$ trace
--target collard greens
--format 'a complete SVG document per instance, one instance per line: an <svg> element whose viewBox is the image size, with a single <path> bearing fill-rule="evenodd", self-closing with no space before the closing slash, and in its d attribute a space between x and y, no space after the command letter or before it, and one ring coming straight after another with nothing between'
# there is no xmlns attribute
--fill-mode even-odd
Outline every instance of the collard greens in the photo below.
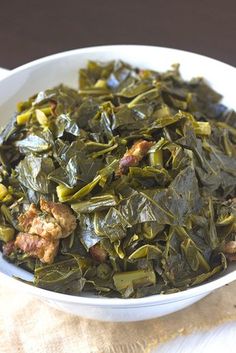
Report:
<svg viewBox="0 0 236 353"><path fill-rule="evenodd" d="M202 283L227 267L229 261L236 259L234 244L236 231L236 113L220 103L221 95L216 92L200 77L185 82L180 75L178 64L165 73L135 68L121 61L102 63L89 61L87 67L79 71L79 89L75 90L63 85L41 92L18 104L17 112L0 134L0 197L1 205L0 228L0 245L3 249L7 244L6 259L34 273L34 285L54 291L76 295L84 291L106 296L140 297L158 293L171 293ZM68 205L77 219L77 227L73 232L59 242L59 249L53 262L45 265L35 256L11 245L20 230L18 218L33 202L37 206L41 197L47 200Z"/></svg>

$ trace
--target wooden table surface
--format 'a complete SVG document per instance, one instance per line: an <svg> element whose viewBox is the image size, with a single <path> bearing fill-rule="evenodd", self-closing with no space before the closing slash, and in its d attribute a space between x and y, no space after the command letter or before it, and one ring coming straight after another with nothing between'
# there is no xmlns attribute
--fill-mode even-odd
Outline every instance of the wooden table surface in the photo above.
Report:
<svg viewBox="0 0 236 353"><path fill-rule="evenodd" d="M216 58L235 66L236 56L235 36L236 32L236 0L230 0L151 0L121 0L117 1L109 0L88 0L44 1L28 0L10 1L2 0L0 10L0 66L10 69L40 57L50 54L70 49L95 45L110 44L146 44L172 47L196 52Z"/></svg>

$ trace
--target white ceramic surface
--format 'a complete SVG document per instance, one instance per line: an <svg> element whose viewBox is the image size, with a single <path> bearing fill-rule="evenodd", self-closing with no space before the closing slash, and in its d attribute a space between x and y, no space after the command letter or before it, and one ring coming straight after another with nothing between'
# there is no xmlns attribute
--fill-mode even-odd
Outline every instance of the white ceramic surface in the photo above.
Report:
<svg viewBox="0 0 236 353"><path fill-rule="evenodd" d="M121 59L139 67L163 71L169 68L172 63L181 63L181 72L185 79L189 79L194 76L204 76L211 83L214 88L224 95L223 103L236 109L236 103L234 89L234 84L236 80L236 68L215 60L192 53L172 49L147 46L120 46L113 46L95 47L75 50L54 55L38 60L20 67L12 71L7 77L0 81L0 113L1 125L5 124L13 112L17 102L26 98L39 91L56 85L62 82L76 88L78 76L78 69L85 66L88 59L105 61L113 59ZM0 255L0 275L12 286L17 290L24 290L33 294L48 302L49 304L66 311L89 318L110 321L134 321L148 319L169 314L188 306L199 300L214 290L236 279L236 266L231 266L228 271L213 281L179 293L164 295L156 295L145 298L124 300L116 298L76 297L47 291L27 285L12 278L12 274L27 279L31 277L28 273L5 262Z"/></svg>
<svg viewBox="0 0 236 353"><path fill-rule="evenodd" d="M235 342L236 322L232 322L217 327L208 331L204 332L196 332L191 335L187 336L180 336L164 344L159 345L153 349L152 353L210 353L235 352Z"/></svg>

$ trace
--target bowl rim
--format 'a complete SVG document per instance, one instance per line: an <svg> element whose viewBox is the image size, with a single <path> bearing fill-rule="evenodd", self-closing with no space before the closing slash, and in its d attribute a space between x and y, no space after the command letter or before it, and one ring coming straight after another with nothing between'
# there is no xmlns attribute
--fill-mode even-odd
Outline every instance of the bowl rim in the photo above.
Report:
<svg viewBox="0 0 236 353"><path fill-rule="evenodd" d="M72 303L81 305L118 308L135 307L143 307L169 304L184 301L196 297L200 297L205 295L236 280L236 270L235 270L221 277L206 283L179 292L167 294L156 294L149 296L138 298L119 298L95 297L78 296L60 293L47 290L25 283L15 278L0 272L0 278L8 281L10 286L23 290L36 296L50 300L67 303Z"/></svg>
<svg viewBox="0 0 236 353"><path fill-rule="evenodd" d="M172 303L188 299L198 296L206 295L216 289L228 284L236 279L236 270L233 271L209 282L176 293L164 294L155 294L150 296L139 298L119 298L91 297L77 296L59 293L47 290L27 284L5 274L0 269L0 278L7 280L9 284L30 293L39 297L43 297L50 300L56 300L60 302L65 302L76 303L81 305L96 306L103 306L116 308L127 307L141 307L150 306L158 304ZM145 50L146 49L156 51L154 50L168 51L173 53L173 58L176 53L191 57L196 57L202 60L206 60L222 66L222 68L233 70L236 72L236 68L234 66L207 56L192 52L173 48L152 45L122 44L118 44L116 45L109 45L93 46L65 51L43 57L29 62L9 71L7 75L0 80L2 82L6 81L11 77L22 71L36 67L46 62L75 55L106 52L120 49L120 50L135 49Z"/></svg>
<svg viewBox="0 0 236 353"><path fill-rule="evenodd" d="M149 45L137 44L115 44L113 45L104 45L84 47L80 48L63 51L52 54L30 61L15 68L10 70L4 69L9 71L7 75L0 80L2 81L6 80L10 77L23 70L31 68L52 60L59 58L67 58L65 57L76 55L77 53L82 54L87 54L95 52L101 52L116 49L122 49L120 50L128 49L153 50L157 50L155 49L166 51L171 51L174 55L174 53L178 53L184 55L197 57L200 59L212 61L212 63L223 65L229 69L236 69L233 65L227 63L213 58L209 56L196 53L197 52L162 46Z"/></svg>

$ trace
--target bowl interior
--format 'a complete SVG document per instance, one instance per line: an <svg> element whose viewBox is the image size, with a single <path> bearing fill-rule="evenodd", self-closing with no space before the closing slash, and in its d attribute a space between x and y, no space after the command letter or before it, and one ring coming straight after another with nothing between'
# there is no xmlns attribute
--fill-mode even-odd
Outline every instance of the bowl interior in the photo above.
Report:
<svg viewBox="0 0 236 353"><path fill-rule="evenodd" d="M75 50L47 57L25 65L12 71L9 76L0 81L0 125L4 126L15 110L16 103L27 98L37 92L54 86L62 83L76 88L78 85L78 69L85 67L88 60L94 60L107 61L116 59L120 59L140 68L147 68L162 71L169 69L172 64L176 63L180 63L180 71L185 79L191 79L192 77L201 76L205 77L210 84L223 95L223 103L232 108L236 109L236 102L235 98L234 87L236 80L236 69L228 65L215 60L192 53L172 49L155 47L141 46L131 46L113 46L97 47ZM33 278L31 274L5 261L0 254L0 272L8 276L14 275L29 280ZM236 263L230 265L226 272L218 277L223 277L231 272L230 280L236 279ZM210 282L218 281L214 279ZM204 290L204 285L200 285ZM217 288L221 285L218 283Z"/></svg>

